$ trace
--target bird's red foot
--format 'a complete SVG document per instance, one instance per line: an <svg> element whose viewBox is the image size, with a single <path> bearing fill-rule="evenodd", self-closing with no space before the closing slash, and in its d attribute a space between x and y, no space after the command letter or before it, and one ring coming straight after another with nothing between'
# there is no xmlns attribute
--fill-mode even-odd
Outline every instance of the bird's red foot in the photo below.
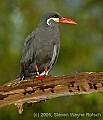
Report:
<svg viewBox="0 0 103 120"><path fill-rule="evenodd" d="M36 69L37 75L38 76L34 77L34 80L42 80L42 78L39 73L38 67L36 65Z"/></svg>
<svg viewBox="0 0 103 120"><path fill-rule="evenodd" d="M35 78L34 76L34 80L38 81L36 80L43 80L41 79L49 77L48 74L48 68L46 66L44 70L45 72L45 73L42 77L39 73L39 70L37 66L36 65L36 69L35 67L37 75Z"/></svg>
<svg viewBox="0 0 103 120"><path fill-rule="evenodd" d="M37 77L34 77L34 80L38 81L36 80L42 80L42 77L40 76L35 76Z"/></svg>

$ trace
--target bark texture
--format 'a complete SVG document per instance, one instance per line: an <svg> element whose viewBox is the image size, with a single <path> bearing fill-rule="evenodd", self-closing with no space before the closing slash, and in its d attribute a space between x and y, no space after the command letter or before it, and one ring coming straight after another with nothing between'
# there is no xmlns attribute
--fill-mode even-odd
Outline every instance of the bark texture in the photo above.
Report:
<svg viewBox="0 0 103 120"><path fill-rule="evenodd" d="M26 80L22 81L19 80L19 78L9 82L10 83L7 83L2 86L0 86L0 107L7 106L5 105L15 104L18 108L19 113L21 114L23 110L23 106L22 108L23 103L28 102L26 103L31 103L38 102L44 100L51 99L56 97L72 95L86 94L90 94L96 92L103 92L103 72L83 72L81 73L72 74L61 76L52 76L45 78L42 79L42 81L34 81L33 78L30 78Z"/></svg>

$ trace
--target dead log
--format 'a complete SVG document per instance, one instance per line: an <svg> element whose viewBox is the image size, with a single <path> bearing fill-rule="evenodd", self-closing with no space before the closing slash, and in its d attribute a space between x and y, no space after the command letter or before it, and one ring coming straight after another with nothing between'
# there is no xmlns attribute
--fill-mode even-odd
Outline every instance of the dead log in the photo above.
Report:
<svg viewBox="0 0 103 120"><path fill-rule="evenodd" d="M89 94L97 92L103 92L103 72L83 72L81 73L72 74L61 76L51 76L38 81L34 81L33 78L28 78L27 80L21 81L20 82L19 78L9 82L2 86L0 86L0 107L6 106L7 105L14 104L18 107L19 113L22 113L23 109L22 105L26 102L29 103L39 102L43 100L46 100L51 99L56 97L74 95L85 94Z"/></svg>

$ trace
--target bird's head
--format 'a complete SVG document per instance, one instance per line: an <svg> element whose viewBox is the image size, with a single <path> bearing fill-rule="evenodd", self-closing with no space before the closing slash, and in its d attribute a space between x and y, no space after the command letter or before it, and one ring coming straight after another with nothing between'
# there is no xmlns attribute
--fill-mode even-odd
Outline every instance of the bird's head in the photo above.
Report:
<svg viewBox="0 0 103 120"><path fill-rule="evenodd" d="M43 26L44 23L46 26L52 26L60 24L58 23L69 24L78 24L76 22L72 20L67 18L63 18L59 13L55 12L48 12L44 14L41 19L40 22Z"/></svg>

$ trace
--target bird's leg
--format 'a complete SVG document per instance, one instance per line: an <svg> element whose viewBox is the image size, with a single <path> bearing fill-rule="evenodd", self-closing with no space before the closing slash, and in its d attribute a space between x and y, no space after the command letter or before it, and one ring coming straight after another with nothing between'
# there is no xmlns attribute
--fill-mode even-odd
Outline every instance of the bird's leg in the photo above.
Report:
<svg viewBox="0 0 103 120"><path fill-rule="evenodd" d="M42 78L39 73L38 67L36 65L36 69L35 67L37 75L34 79L35 80L42 80Z"/></svg>
<svg viewBox="0 0 103 120"><path fill-rule="evenodd" d="M44 70L45 72L46 77L48 74L48 68L46 66Z"/></svg>
<svg viewBox="0 0 103 120"><path fill-rule="evenodd" d="M48 77L48 68L46 66L44 70L45 72L45 76L44 74L45 78Z"/></svg>

